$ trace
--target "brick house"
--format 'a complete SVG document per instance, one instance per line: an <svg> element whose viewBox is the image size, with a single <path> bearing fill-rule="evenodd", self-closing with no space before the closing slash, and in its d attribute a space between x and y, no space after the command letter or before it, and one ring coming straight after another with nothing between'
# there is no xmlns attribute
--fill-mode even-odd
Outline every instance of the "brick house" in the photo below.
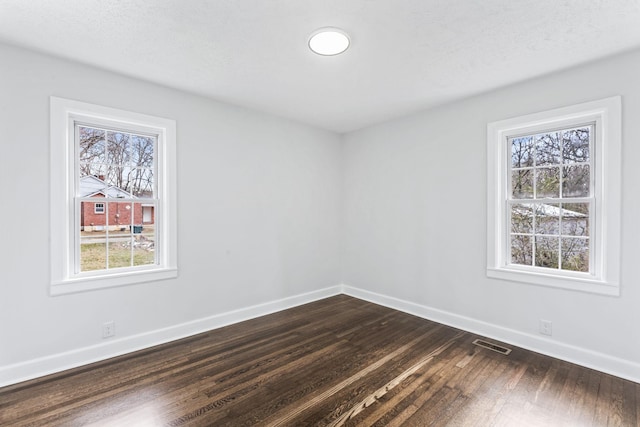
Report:
<svg viewBox="0 0 640 427"><path fill-rule="evenodd" d="M82 202L80 210L81 217L80 221L81 231L104 231L108 225L109 230L127 230L134 226L154 225L155 218L154 205L140 202L129 202L100 200L95 202ZM85 176L80 179L80 197L87 197L116 199L121 198L137 199L137 197L117 187L108 185L104 180L94 176ZM134 231L141 230L135 227Z"/></svg>

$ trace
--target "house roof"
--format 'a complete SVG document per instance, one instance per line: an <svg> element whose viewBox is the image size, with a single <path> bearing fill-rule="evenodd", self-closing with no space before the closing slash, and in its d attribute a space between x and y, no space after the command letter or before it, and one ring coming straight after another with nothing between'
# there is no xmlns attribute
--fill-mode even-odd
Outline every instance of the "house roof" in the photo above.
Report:
<svg viewBox="0 0 640 427"><path fill-rule="evenodd" d="M582 213L552 205L548 204L538 204L534 205L520 205L514 208L520 215L531 216L533 213L533 207L535 206L537 216L543 216L558 217L561 215L565 218L588 218L588 214Z"/></svg>
<svg viewBox="0 0 640 427"><path fill-rule="evenodd" d="M80 197L91 197L95 195L101 194L105 197L112 198L137 198L137 197L126 191L118 187L107 184L105 181L93 176L84 176L80 178L79 189L79 193Z"/></svg>

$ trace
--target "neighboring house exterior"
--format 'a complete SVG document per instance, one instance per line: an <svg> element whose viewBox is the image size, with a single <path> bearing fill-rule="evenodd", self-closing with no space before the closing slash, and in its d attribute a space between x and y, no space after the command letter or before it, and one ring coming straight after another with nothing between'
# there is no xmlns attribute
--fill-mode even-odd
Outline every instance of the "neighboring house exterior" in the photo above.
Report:
<svg viewBox="0 0 640 427"><path fill-rule="evenodd" d="M94 202L81 202L81 211L80 226L82 231L104 231L108 225L109 230L123 230L128 229L132 226L150 225L154 224L155 218L154 205L140 202L128 202L116 201L123 198L137 199L137 197L115 186L110 186L103 180L94 176L85 176L80 179L80 197L109 198L109 201L101 200ZM141 228L135 227L135 231L140 232Z"/></svg>
<svg viewBox="0 0 640 427"><path fill-rule="evenodd" d="M540 228L544 228L543 234L559 235L588 236L588 228L589 214L578 212L564 208L560 208L557 204L547 204L543 203L537 204L526 204L516 205L512 212L512 219L520 218L520 225L525 218L528 225L524 228L530 228L532 224L531 220L535 213L537 219L540 223ZM562 219L562 230L560 230L560 219Z"/></svg>

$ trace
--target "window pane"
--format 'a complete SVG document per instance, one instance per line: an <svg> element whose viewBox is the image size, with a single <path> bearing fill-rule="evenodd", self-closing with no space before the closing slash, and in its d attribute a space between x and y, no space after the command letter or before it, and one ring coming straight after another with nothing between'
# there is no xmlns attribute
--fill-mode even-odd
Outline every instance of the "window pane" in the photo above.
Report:
<svg viewBox="0 0 640 427"><path fill-rule="evenodd" d="M129 190L129 184L127 177L131 169L130 162L131 159L130 134L119 132L107 132L107 160L108 168L106 178L107 185L114 187L108 197L130 197Z"/></svg>
<svg viewBox="0 0 640 427"><path fill-rule="evenodd" d="M116 268L129 267L132 265L131 260L131 237L115 237L115 236L109 239L109 268L112 269Z"/></svg>
<svg viewBox="0 0 640 427"><path fill-rule="evenodd" d="M589 142L591 127L584 127L575 129L562 131L563 143L563 163L589 162L590 155L589 148Z"/></svg>
<svg viewBox="0 0 640 427"><path fill-rule="evenodd" d="M87 163L105 163L105 131L103 130L87 127L78 126L79 138L79 161Z"/></svg>
<svg viewBox="0 0 640 427"><path fill-rule="evenodd" d="M106 193L107 197L116 198L131 197L131 194L127 191L129 186L126 177L130 168L118 165L109 165L107 168L107 173L105 177L105 181L109 191Z"/></svg>
<svg viewBox="0 0 640 427"><path fill-rule="evenodd" d="M91 202L87 201L80 204L81 214L80 231L80 272L86 271L105 270L107 267L107 252L106 247L107 231L107 209L111 207L104 202Z"/></svg>
<svg viewBox="0 0 640 427"><path fill-rule="evenodd" d="M102 181L106 179L108 169L107 165L95 163L80 163L79 166L81 179L86 177L93 177L100 181L93 180L84 182L81 180L80 185L81 187L80 196L85 196L91 194L95 191L100 191L107 187L106 183ZM82 190L84 184L85 189L88 184L93 191L89 192L83 192Z"/></svg>
<svg viewBox="0 0 640 427"><path fill-rule="evenodd" d="M535 219L536 223L535 228L535 233L537 234L558 235L560 227L560 212L558 204L540 204L536 206Z"/></svg>
<svg viewBox="0 0 640 427"><path fill-rule="evenodd" d="M560 163L560 132L550 132L550 133L535 135L536 145L536 166L555 165Z"/></svg>
<svg viewBox="0 0 640 427"><path fill-rule="evenodd" d="M531 266L533 261L532 238L529 236L523 236L518 235L514 236L511 236L511 263L521 265L527 265Z"/></svg>
<svg viewBox="0 0 640 427"><path fill-rule="evenodd" d="M155 146L155 138L149 137L147 136L131 135L131 162L132 166L148 168L152 168L153 166Z"/></svg>
<svg viewBox="0 0 640 427"><path fill-rule="evenodd" d="M589 236L589 203L580 203L578 204L563 204L561 212L562 216L562 234L572 236Z"/></svg>
<svg viewBox="0 0 640 427"><path fill-rule="evenodd" d="M536 169L536 198L559 198L560 178L560 167L551 167L549 168L544 168Z"/></svg>
<svg viewBox="0 0 640 427"><path fill-rule="evenodd" d="M144 225L142 228L142 233L135 235L133 257L134 255L133 265L137 266L142 265L149 265L155 263L155 240L154 225Z"/></svg>
<svg viewBox="0 0 640 427"><path fill-rule="evenodd" d="M588 239L574 238L562 238L562 269L567 270L585 272L589 272L589 250Z"/></svg>
<svg viewBox="0 0 640 427"><path fill-rule="evenodd" d="M106 173L105 140L105 131L103 130L80 126L78 127L79 139L79 167L80 177L89 176L100 177L104 178Z"/></svg>
<svg viewBox="0 0 640 427"><path fill-rule="evenodd" d="M518 233L533 234L533 204L516 204L511 206L511 232Z"/></svg>
<svg viewBox="0 0 640 427"><path fill-rule="evenodd" d="M562 189L563 193L563 197L589 197L590 191L590 167L587 165L578 165L574 166L563 167L563 184Z"/></svg>
<svg viewBox="0 0 640 427"><path fill-rule="evenodd" d="M127 133L109 131L111 132L107 132L107 163L113 165L129 165L131 158L131 135Z"/></svg>
<svg viewBox="0 0 640 427"><path fill-rule="evenodd" d="M131 252L132 230L131 226L133 218L132 205L130 202L109 202L109 211L107 227L107 233L109 246L108 265L109 269L131 266Z"/></svg>
<svg viewBox="0 0 640 427"><path fill-rule="evenodd" d="M80 243L80 272L102 270L106 269L106 250L105 235L104 231L99 231L85 231L81 232Z"/></svg>
<svg viewBox="0 0 640 427"><path fill-rule="evenodd" d="M96 200L95 202L91 201L84 201L80 203L80 229L83 233L83 236L95 236L94 232L104 232L105 230L108 204L104 202L104 199L99 197L95 197L88 200Z"/></svg>
<svg viewBox="0 0 640 427"><path fill-rule="evenodd" d="M518 170L512 172L512 197L516 199L533 199L533 169L528 169L526 170Z"/></svg>
<svg viewBox="0 0 640 427"><path fill-rule="evenodd" d="M527 137L513 138L511 141L512 168L516 168L529 167L533 166L533 149L534 145L532 136L525 136Z"/></svg>
<svg viewBox="0 0 640 427"><path fill-rule="evenodd" d="M559 237L547 237L535 236L535 265L541 267L553 268L557 269L559 266Z"/></svg>
<svg viewBox="0 0 640 427"><path fill-rule="evenodd" d="M131 231L130 227L133 219L132 204L131 202L109 202L109 230L112 232L118 232Z"/></svg>
<svg viewBox="0 0 640 427"><path fill-rule="evenodd" d="M151 230L155 231L156 204L151 203L147 203L150 201L145 201L145 203L141 204L141 224L145 224L145 230Z"/></svg>
<svg viewBox="0 0 640 427"><path fill-rule="evenodd" d="M130 191L135 197L144 198L154 198L154 177L152 169L144 168L135 168L130 170L128 176L128 181L130 185Z"/></svg>

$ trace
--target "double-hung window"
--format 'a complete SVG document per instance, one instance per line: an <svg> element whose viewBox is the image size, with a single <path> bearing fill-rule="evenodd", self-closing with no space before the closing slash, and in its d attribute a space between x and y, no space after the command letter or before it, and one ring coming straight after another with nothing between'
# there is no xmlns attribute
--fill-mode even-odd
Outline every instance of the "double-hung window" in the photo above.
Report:
<svg viewBox="0 0 640 427"><path fill-rule="evenodd" d="M52 295L170 278L177 276L176 259L175 175L175 122L171 120L59 98L51 97L51 189L52 193L51 216Z"/></svg>
<svg viewBox="0 0 640 427"><path fill-rule="evenodd" d="M620 177L620 152L621 144L620 97L606 99L488 124L488 241L487 272L490 277L613 295L619 293Z"/></svg>

